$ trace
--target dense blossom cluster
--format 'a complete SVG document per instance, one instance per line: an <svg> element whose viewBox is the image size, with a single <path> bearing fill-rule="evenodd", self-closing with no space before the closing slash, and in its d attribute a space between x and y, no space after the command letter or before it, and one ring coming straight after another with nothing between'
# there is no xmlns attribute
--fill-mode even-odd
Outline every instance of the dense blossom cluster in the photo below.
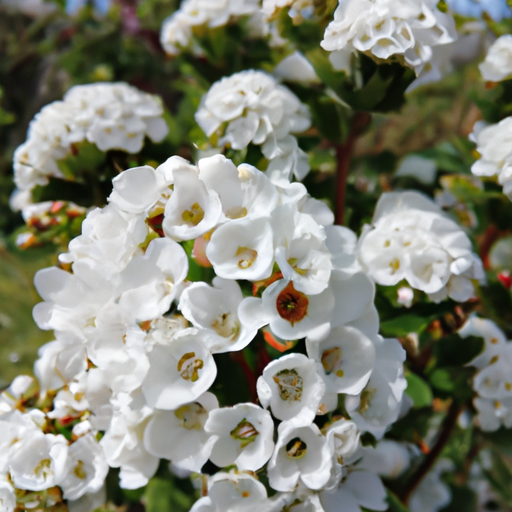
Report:
<svg viewBox="0 0 512 512"><path fill-rule="evenodd" d="M292 134L303 132L311 126L311 118L308 108L287 88L265 73L260 71L249 70L238 73L214 83L208 92L202 99L201 104L196 114L196 120L207 136L215 141L217 146L225 146L240 150L244 149L250 144L260 145L263 154L269 162L267 173L274 180L288 181L294 176L299 180L303 179L310 170L308 156L299 146L297 140Z"/></svg>
<svg viewBox="0 0 512 512"><path fill-rule="evenodd" d="M196 504L195 510L224 510L228 490L248 493L277 511L294 502L319 503L330 512L340 492L362 506L385 510L384 491L378 477L349 464L352 456L360 449L359 432L369 432L379 439L400 414L406 382L403 376L405 353L397 340L380 338L372 282L357 266L355 233L333 224L333 215L324 204L311 198L302 184L272 180L247 163L237 167L221 154L200 160L197 166L175 156L156 169L148 166L130 169L116 177L108 206L90 211L83 224L82 235L70 242L69 252L60 256L61 263L72 271L52 267L38 272L35 285L45 301L34 308L34 317L41 329L55 329L56 340L42 347L35 369L43 399L54 401L45 414L6 401L4 420L13 423L13 441L6 473L11 474L14 487L41 490L60 486L67 500L92 499L100 491L106 465L120 468L121 487L132 489L144 486L157 469L159 458L168 458L177 469L199 472L208 459L220 467L237 466L238 473L212 476L209 495ZM262 327L284 340L306 338L307 354L291 353L269 362L256 384L260 407L249 402L222 408L212 389L217 373L215 354L240 350L251 344ZM182 242L194 241L195 260L212 267L216 275L212 283L186 281L189 262ZM41 447L24 466L22 454L30 450L29 441L15 433L26 424L41 430ZM341 394L352 420L336 417L319 428L314 419L336 409ZM245 471L256 471L266 465L270 486L280 493L268 501L262 485ZM72 443L51 431L52 421L76 422ZM73 493L63 475L70 469L85 477ZM252 282L253 296L244 297L242 282ZM375 492L370 497L360 491L370 481ZM28 481L12 476L18 465ZM275 438L274 418L281 421ZM96 432L105 433L97 444Z"/></svg>
<svg viewBox="0 0 512 512"><path fill-rule="evenodd" d="M459 332L462 337L473 336L482 337L484 341L484 351L468 364L478 369L473 381L473 386L478 396L474 400L474 404L478 412L477 420L481 429L487 431L495 431L503 425L507 428L512 428L512 345L493 321L472 316Z"/></svg>
<svg viewBox="0 0 512 512"><path fill-rule="evenodd" d="M463 303L475 295L473 280L482 280L484 275L480 259L473 253L470 240L460 226L445 215L433 201L416 192L404 192L402 193L386 193L379 199L371 226L365 226L359 242L359 260L363 268L377 283L388 286L397 284L405 278L411 287L426 292L431 300L438 302L448 297Z"/></svg>
<svg viewBox="0 0 512 512"><path fill-rule="evenodd" d="M455 24L451 14L442 12L437 8L438 0L407 0L398 2L394 0L346 0L339 3L334 15L334 19L327 28L321 46L331 53L330 59L335 69L350 71L350 61L352 53L360 51L380 61L396 60L413 69L417 75L421 73L425 65L432 58L432 47L453 42L456 38Z"/></svg>
<svg viewBox="0 0 512 512"><path fill-rule="evenodd" d="M186 49L200 55L203 51L193 43L193 36L194 30L201 31L202 26L211 29L223 26L242 17L249 17L249 25L253 32L263 34L264 29L263 20L260 10L260 0L184 0L181 4L179 9L163 22L160 35L160 41L165 51L171 55L176 55Z"/></svg>
<svg viewBox="0 0 512 512"><path fill-rule="evenodd" d="M30 123L27 140L15 151L14 159L15 183L20 191L30 191L37 185L46 185L49 177L64 177L58 162L72 154L74 145L84 141L94 144L102 151L116 149L137 154L142 148L146 136L155 142L161 141L167 134L168 128L163 118L163 108L159 99L125 83L99 83L95 84L75 86L66 93L63 100L52 103L44 107Z"/></svg>

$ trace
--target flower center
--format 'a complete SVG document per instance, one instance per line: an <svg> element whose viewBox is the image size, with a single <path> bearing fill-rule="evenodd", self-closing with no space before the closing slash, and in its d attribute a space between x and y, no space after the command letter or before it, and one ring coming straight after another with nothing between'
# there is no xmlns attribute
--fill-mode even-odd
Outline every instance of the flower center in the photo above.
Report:
<svg viewBox="0 0 512 512"><path fill-rule="evenodd" d="M344 377L344 372L341 367L343 361L342 356L342 350L338 347L334 347L324 351L321 358L322 365L327 375L330 375L331 373L335 373L337 377Z"/></svg>
<svg viewBox="0 0 512 512"><path fill-rule="evenodd" d="M369 408L371 404L372 399L376 393L376 389L366 389L361 393L359 409L358 410L359 414L364 414Z"/></svg>
<svg viewBox="0 0 512 512"><path fill-rule="evenodd" d="M257 257L258 253L254 250L246 247L239 247L235 255L240 258L237 265L241 269L246 269L251 267Z"/></svg>
<svg viewBox="0 0 512 512"><path fill-rule="evenodd" d="M279 394L282 400L287 401L300 401L302 396L303 388L303 380L302 378L295 369L285 369L275 374L273 378L274 381L277 385L279 390Z"/></svg>
<svg viewBox="0 0 512 512"><path fill-rule="evenodd" d="M232 438L241 442L241 448L244 448L250 444L255 441L259 433L253 425L244 418L230 433L230 435Z"/></svg>
<svg viewBox="0 0 512 512"><path fill-rule="evenodd" d="M177 367L179 373L184 380L190 380L195 383L199 378L199 371L203 368L204 364L203 360L196 358L196 354L194 352L190 352L183 355L179 361Z"/></svg>
<svg viewBox="0 0 512 512"><path fill-rule="evenodd" d="M190 210L183 211L182 215L182 219L185 224L190 225L196 226L203 220L204 216L204 211L197 202L191 205Z"/></svg>
<svg viewBox="0 0 512 512"><path fill-rule="evenodd" d="M201 404L194 402L195 403L188 404L181 407L175 411L175 415L181 422L181 426L188 430L201 430L206 416L207 412Z"/></svg>
<svg viewBox="0 0 512 512"><path fill-rule="evenodd" d="M83 467L84 465L83 461L82 460L78 460L73 472L76 477L82 480L86 478L86 473Z"/></svg>
<svg viewBox="0 0 512 512"><path fill-rule="evenodd" d="M44 459L42 459L34 469L34 473L37 477L41 477L45 480L47 480L45 479L53 474L53 473L50 468L51 464L51 460L48 458Z"/></svg>
<svg viewBox="0 0 512 512"><path fill-rule="evenodd" d="M211 326L217 333L219 335L225 338L229 338L233 340L237 337L240 330L240 324L233 319L233 315L230 313L224 313L219 315L211 325Z"/></svg>
<svg viewBox="0 0 512 512"><path fill-rule="evenodd" d="M307 451L307 447L306 443L299 438L295 438L287 443L286 448L286 452L289 457L295 459L301 459L306 455Z"/></svg>
<svg viewBox="0 0 512 512"><path fill-rule="evenodd" d="M296 290L295 289L292 282L290 282L280 293L277 298L276 305L277 311L281 318L291 323L292 327L297 322L302 321L307 314L309 301L306 295Z"/></svg>

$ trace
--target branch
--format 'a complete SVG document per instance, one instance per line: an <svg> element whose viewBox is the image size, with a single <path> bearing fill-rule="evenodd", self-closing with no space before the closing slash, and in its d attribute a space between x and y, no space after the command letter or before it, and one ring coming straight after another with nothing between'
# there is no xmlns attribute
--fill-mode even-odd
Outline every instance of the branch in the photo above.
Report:
<svg viewBox="0 0 512 512"><path fill-rule="evenodd" d="M364 112L356 112L352 120L350 133L346 141L334 146L338 163L337 170L336 197L336 209L335 224L339 225L343 225L344 221L346 186L352 155L356 141L364 129L371 122L371 114Z"/></svg>
<svg viewBox="0 0 512 512"><path fill-rule="evenodd" d="M436 443L412 476L407 485L405 490L401 493L400 500L406 505L412 495L424 478L430 471L436 463L437 459L450 439L457 422L459 416L463 409L463 406L454 400L451 404L442 426Z"/></svg>

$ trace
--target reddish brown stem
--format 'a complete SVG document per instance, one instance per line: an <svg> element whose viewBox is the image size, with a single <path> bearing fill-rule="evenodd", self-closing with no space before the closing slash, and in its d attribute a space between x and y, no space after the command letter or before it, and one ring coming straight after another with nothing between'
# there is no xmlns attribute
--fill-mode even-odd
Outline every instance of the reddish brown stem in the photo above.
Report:
<svg viewBox="0 0 512 512"><path fill-rule="evenodd" d="M337 167L336 198L336 208L335 223L342 226L344 222L346 187L347 181L350 168L350 164L356 141L364 129L371 122L371 114L364 112L356 112L353 117L349 137L343 142L334 146L335 148L338 166Z"/></svg>
<svg viewBox="0 0 512 512"><path fill-rule="evenodd" d="M409 481L406 488L400 497L402 502L406 505L412 495L424 478L432 469L443 450L450 439L457 422L457 420L463 408L459 403L453 401L449 409L436 442L428 454L412 476Z"/></svg>

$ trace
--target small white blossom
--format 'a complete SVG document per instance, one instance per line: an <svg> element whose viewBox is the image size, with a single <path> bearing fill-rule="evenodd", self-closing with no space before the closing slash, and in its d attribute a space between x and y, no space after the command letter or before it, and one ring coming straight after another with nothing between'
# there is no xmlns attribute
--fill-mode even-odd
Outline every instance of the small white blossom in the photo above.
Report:
<svg viewBox="0 0 512 512"><path fill-rule="evenodd" d="M348 326L341 326L333 329L327 337L319 342L306 340L307 351L309 356L321 364L322 372L328 392L343 393L355 395L361 392L368 382L375 363L375 347L371 340L356 328Z"/></svg>
<svg viewBox="0 0 512 512"><path fill-rule="evenodd" d="M410 498L409 505L411 512L436 512L450 503L452 496L450 489L441 479L441 473L454 470L454 465L451 460L445 459L441 459L431 471L426 475Z"/></svg>
<svg viewBox="0 0 512 512"><path fill-rule="evenodd" d="M69 447L68 456L68 471L66 477L60 482L60 486L63 490L63 498L71 500L77 500L85 494L98 492L103 486L109 468L104 456L102 448L100 447L93 434L89 433L81 437Z"/></svg>
<svg viewBox="0 0 512 512"><path fill-rule="evenodd" d="M278 438L274 452L268 464L267 469L270 485L273 489L284 492L292 491L300 481L310 489L319 490L327 483L330 477L332 464L332 455L326 440L316 425L312 424L308 426L296 426L293 421L281 423L278 428Z"/></svg>
<svg viewBox="0 0 512 512"><path fill-rule="evenodd" d="M250 329L241 322L238 316L238 307L243 299L242 292L237 282L216 277L213 281L213 287L203 283L194 283L183 291L180 298L179 306L184 316L198 328L206 329L208 333L204 340L212 353L241 350L250 343L256 334L256 329Z"/></svg>
<svg viewBox="0 0 512 512"><path fill-rule="evenodd" d="M257 382L257 388L259 400L264 407L270 407L274 416L281 420L292 420L306 424L310 423L314 418L325 392L325 385L318 371L318 363L301 354L289 354L269 363L265 368L262 375Z"/></svg>
<svg viewBox="0 0 512 512"><path fill-rule="evenodd" d="M142 384L142 390L149 405L159 409L174 410L188 403L193 402L211 386L217 374L217 370L214 360L203 341L202 333L195 329L186 329L177 334L170 344L165 345L157 344L148 355L150 365L147 375Z"/></svg>
<svg viewBox="0 0 512 512"><path fill-rule="evenodd" d="M480 158L472 165L471 170L476 176L485 177L497 176L497 180L503 187L503 191L512 201L512 152L510 149L510 143L512 140L512 117L503 118L499 123L488 125L482 121L475 123L470 139L477 144L476 150Z"/></svg>
<svg viewBox="0 0 512 512"><path fill-rule="evenodd" d="M358 396L346 395L345 406L352 419L362 432L367 431L379 439L383 436L388 427L398 419L401 409L403 394L407 384L403 374L403 363L405 359L405 351L396 339L384 339L380 337L374 341L376 350L376 363L368 384Z"/></svg>
<svg viewBox="0 0 512 512"><path fill-rule="evenodd" d="M169 459L177 468L191 471L200 472L202 467L209 458L215 438L205 431L205 425L211 412L218 408L218 402L214 394L205 393L192 402L184 405L173 411L157 410L149 422L144 432L144 445L148 452L157 457Z"/></svg>
<svg viewBox="0 0 512 512"><path fill-rule="evenodd" d="M488 81L495 82L499 82L508 79L512 77L512 35L507 34L500 37L495 41L489 49L484 61L479 66L483 78Z"/></svg>
<svg viewBox="0 0 512 512"><path fill-rule="evenodd" d="M269 459L274 449L273 435L274 431L274 423L269 412L255 405L249 404L238 404L232 407L219 409L212 411L205 425L205 431L216 437L210 459L215 464L221 468L235 464L239 470L256 471L262 467Z"/></svg>

